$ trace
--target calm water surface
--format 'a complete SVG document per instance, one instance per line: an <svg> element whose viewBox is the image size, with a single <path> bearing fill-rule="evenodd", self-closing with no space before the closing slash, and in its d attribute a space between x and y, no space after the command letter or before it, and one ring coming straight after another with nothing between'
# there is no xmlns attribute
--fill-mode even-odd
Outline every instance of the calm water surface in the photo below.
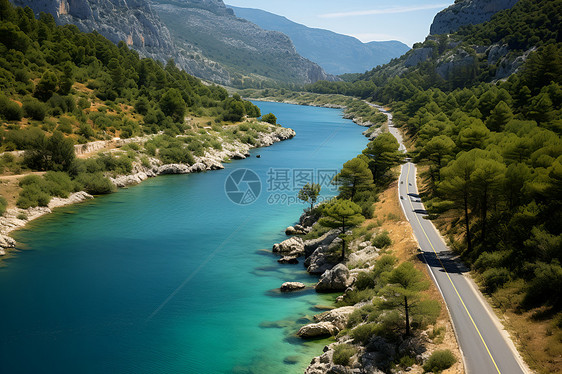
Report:
<svg viewBox="0 0 562 374"><path fill-rule="evenodd" d="M323 342L303 343L293 335L317 310L314 305L331 304L333 296L318 295L312 290L283 296L275 290L285 281L299 281L312 285L317 280L306 273L301 265L278 265L270 250L272 244L286 239L283 230L297 219L304 206L300 204L270 204L288 191L267 192L271 181L282 182L283 169L293 176L292 169L336 169L363 149L368 141L360 134L364 129L343 118L339 110L270 103L257 103L263 113L274 112L282 125L296 129L297 138L253 151L251 158L226 164L226 170L190 175L158 177L131 188L75 206L58 209L55 213L36 221L15 235L20 247L18 252L3 261L0 268L0 373L301 373L312 357L320 353ZM254 204L244 206L233 204L223 190L229 173L239 168L248 168L257 173L262 182L262 193ZM271 177L270 168L280 173ZM327 196L335 193L324 191Z"/></svg>

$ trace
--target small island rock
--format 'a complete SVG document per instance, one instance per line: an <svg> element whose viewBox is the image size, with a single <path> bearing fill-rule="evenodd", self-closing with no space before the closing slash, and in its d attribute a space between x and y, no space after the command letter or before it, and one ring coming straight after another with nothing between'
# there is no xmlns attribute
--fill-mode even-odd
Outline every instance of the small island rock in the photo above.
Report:
<svg viewBox="0 0 562 374"><path fill-rule="evenodd" d="M306 287L305 284L304 284L300 282L284 282L280 288L281 292L289 292L303 289Z"/></svg>
<svg viewBox="0 0 562 374"><path fill-rule="evenodd" d="M333 324L329 322L320 322L306 325L300 328L296 335L302 338L314 338L327 337L335 335L339 332L339 329Z"/></svg>

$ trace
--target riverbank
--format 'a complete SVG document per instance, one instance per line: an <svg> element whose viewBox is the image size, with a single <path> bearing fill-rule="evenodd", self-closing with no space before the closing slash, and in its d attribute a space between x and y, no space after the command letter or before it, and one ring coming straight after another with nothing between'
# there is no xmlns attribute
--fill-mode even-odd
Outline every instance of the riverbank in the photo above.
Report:
<svg viewBox="0 0 562 374"><path fill-rule="evenodd" d="M217 138L221 143L223 149L216 149L212 148L206 149L203 156L194 156L194 164L175 163L166 164L154 157L148 158L148 163L140 161L133 162L132 172L124 175L115 175L108 178L116 188L123 188L140 183L145 180L161 175L178 174L185 174L223 169L223 163L232 160L238 160L248 158L250 149L269 146L278 142L293 138L296 134L294 130L265 123L261 125L267 126L268 132L259 132L254 144L244 143L238 140L228 140ZM7 251L16 247L17 242L8 235L14 231L25 227L27 223L52 212L53 209L86 201L95 197L84 191L79 191L66 198L53 197L46 207L32 207L25 209L15 207L7 209L5 213L0 217L0 256L5 255ZM84 150L89 149L102 150L102 148L83 145Z"/></svg>

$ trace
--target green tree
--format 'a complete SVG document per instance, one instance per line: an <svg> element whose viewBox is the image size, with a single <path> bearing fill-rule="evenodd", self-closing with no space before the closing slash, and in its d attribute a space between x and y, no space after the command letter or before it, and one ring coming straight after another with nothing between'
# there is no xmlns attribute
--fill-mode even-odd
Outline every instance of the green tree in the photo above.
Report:
<svg viewBox="0 0 562 374"><path fill-rule="evenodd" d="M42 75L40 80L35 89L34 96L43 101L47 101L53 94L56 90L58 81L56 74L48 70Z"/></svg>
<svg viewBox="0 0 562 374"><path fill-rule="evenodd" d="M277 124L277 119L275 115L271 113L270 113L263 115L261 119L262 121L267 122L274 125Z"/></svg>
<svg viewBox="0 0 562 374"><path fill-rule="evenodd" d="M388 284L385 288L384 293L387 297L387 302L399 304L403 306L405 314L405 335L407 336L411 335L410 318L410 309L413 305L420 297L418 292L428 289L429 285L428 282L423 280L423 273L415 268L411 262L404 262L397 267L391 272L388 280Z"/></svg>
<svg viewBox="0 0 562 374"><path fill-rule="evenodd" d="M324 217L319 221L322 226L340 229L340 237L342 240L342 253L341 258L343 262L345 259L345 233L348 228L358 225L366 219L361 214L362 210L361 207L350 200L342 199L338 199L325 208L324 213L326 217Z"/></svg>
<svg viewBox="0 0 562 374"><path fill-rule="evenodd" d="M491 112L490 116L487 121L487 126L490 130L500 132L498 131L502 131L506 124L513 118L513 114L511 108L504 101L500 101Z"/></svg>
<svg viewBox="0 0 562 374"><path fill-rule="evenodd" d="M434 167L429 168L432 181L440 181L440 171L443 165L447 163L450 157L454 154L455 144L451 138L445 135L439 135L428 141L421 151L420 155L433 163ZM437 177L435 177L435 171L437 171Z"/></svg>
<svg viewBox="0 0 562 374"><path fill-rule="evenodd" d="M310 211L312 211L319 195L321 188L320 184L312 183L313 184L308 183L299 191L298 196L298 198L304 202L308 202L311 204L310 209Z"/></svg>
<svg viewBox="0 0 562 374"><path fill-rule="evenodd" d="M369 165L371 169L375 183L378 183L379 179L389 170L394 166L398 164L400 159L403 155L398 151L399 147L399 143L393 135L389 133L383 133L371 142L369 143L367 147L363 152L370 160Z"/></svg>
<svg viewBox="0 0 562 374"><path fill-rule="evenodd" d="M171 88L163 95L159 103L161 109L164 114L170 117L177 122L183 121L186 109L186 104L181 95L180 91L175 88Z"/></svg>
<svg viewBox="0 0 562 374"><path fill-rule="evenodd" d="M342 170L334 178L333 183L339 186L340 196L346 198L353 200L357 192L367 191L373 188L373 177L372 173L369 169L367 162L360 156L344 163Z"/></svg>

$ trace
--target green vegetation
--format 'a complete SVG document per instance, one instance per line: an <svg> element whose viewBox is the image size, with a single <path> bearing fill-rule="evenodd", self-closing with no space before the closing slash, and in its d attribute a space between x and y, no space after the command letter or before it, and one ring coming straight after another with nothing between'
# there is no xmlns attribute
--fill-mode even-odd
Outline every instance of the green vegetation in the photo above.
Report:
<svg viewBox="0 0 562 374"><path fill-rule="evenodd" d="M0 196L0 215L1 215L5 212L7 207L7 203L6 199L2 196Z"/></svg>
<svg viewBox="0 0 562 374"><path fill-rule="evenodd" d="M327 205L323 210L324 217L318 222L322 225L327 227L338 228L340 231L340 236L342 240L342 251L341 258L343 262L345 259L345 246L346 238L345 236L346 230L363 222L365 219L361 214L361 207L350 200L344 199L336 199L335 201Z"/></svg>
<svg viewBox="0 0 562 374"><path fill-rule="evenodd" d="M441 351L436 351L432 353L432 354L423 366L424 372L440 373L444 370L449 368L457 361L453 354L450 350L439 350Z"/></svg>
<svg viewBox="0 0 562 374"><path fill-rule="evenodd" d="M502 307L520 311L544 307L543 315L555 315L562 312L562 299L554 296L562 278L562 221L560 200L562 180L562 45L558 36L562 10L562 1L521 0L511 9L499 13L488 23L465 27L455 34L431 37L413 49L426 48L432 51L429 61L397 71L409 55L366 73L354 81L332 83L319 82L306 88L311 91L325 93L338 92L392 104L395 122L415 141L414 161L427 165L425 199L431 217L453 217L447 222L448 234L465 261L474 267L486 293L499 294L506 290L520 296L510 298ZM514 55L536 47L518 73L511 75L507 80L492 82L499 67L487 62L487 54L477 53L473 46L486 46L493 43L507 44ZM369 165L375 180L379 180L379 171L384 171L395 162L393 139L383 134L370 144L364 155L374 155ZM461 50L474 54L474 65L442 76L435 72L440 60Z"/></svg>
<svg viewBox="0 0 562 374"><path fill-rule="evenodd" d="M361 301L373 299L369 303L353 312L348 321L347 326L353 339L358 343L365 345L375 335L383 337L389 341L400 342L404 335L408 336L422 330L435 323L440 312L440 306L438 302L425 297L420 291L427 289L429 283L424 280L423 273L415 268L410 262L405 262L396 267L396 258L390 255L384 255L378 259L373 270L360 273L357 280L355 292L346 292L338 305L353 305ZM364 295L369 295L366 299Z"/></svg>
<svg viewBox="0 0 562 374"><path fill-rule="evenodd" d="M334 351L333 360L334 364L348 366L350 362L351 357L356 354L356 350L353 346L346 344L341 344L336 346Z"/></svg>
<svg viewBox="0 0 562 374"><path fill-rule="evenodd" d="M372 240L372 244L376 247L382 249L386 248L392 244L392 241L387 231L383 231L377 235Z"/></svg>
<svg viewBox="0 0 562 374"><path fill-rule="evenodd" d="M321 185L314 183L308 183L298 192L298 197L301 201L311 203L310 209L310 213L314 209L314 205L317 200L321 190Z"/></svg>

